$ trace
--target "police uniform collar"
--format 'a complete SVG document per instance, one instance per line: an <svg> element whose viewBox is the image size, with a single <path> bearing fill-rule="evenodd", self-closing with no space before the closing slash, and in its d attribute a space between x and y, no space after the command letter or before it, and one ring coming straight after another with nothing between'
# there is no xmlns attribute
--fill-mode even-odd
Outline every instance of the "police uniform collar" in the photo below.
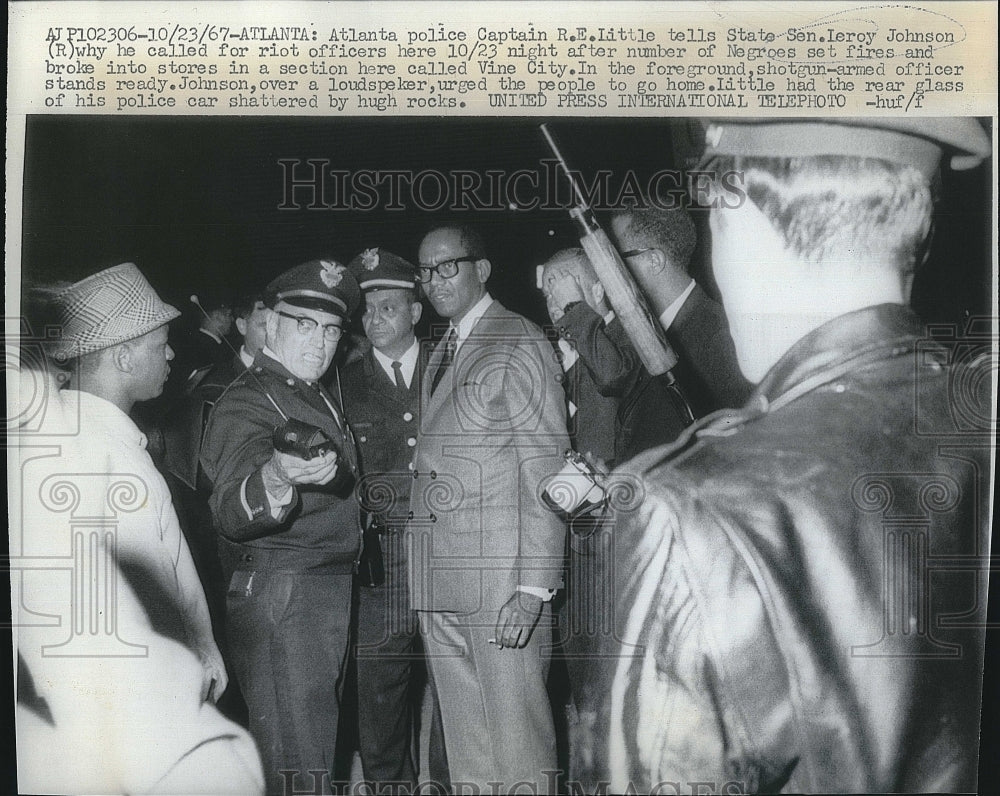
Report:
<svg viewBox="0 0 1000 796"><path fill-rule="evenodd" d="M278 359L276 354L266 346L255 357L252 371L256 374L263 372L268 372L285 382L290 387L302 385L311 386L316 383L307 382L291 373Z"/></svg>

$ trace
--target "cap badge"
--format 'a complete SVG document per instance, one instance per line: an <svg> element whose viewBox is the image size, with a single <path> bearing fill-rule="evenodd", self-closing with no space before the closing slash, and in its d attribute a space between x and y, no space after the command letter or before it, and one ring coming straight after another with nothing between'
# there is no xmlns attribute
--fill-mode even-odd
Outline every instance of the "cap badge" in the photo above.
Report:
<svg viewBox="0 0 1000 796"><path fill-rule="evenodd" d="M706 143L708 146L713 148L718 146L722 136L723 130L721 126L716 124L709 124L709 125L706 131Z"/></svg>
<svg viewBox="0 0 1000 796"><path fill-rule="evenodd" d="M379 254L377 248L369 248L362 253L361 258L363 264L366 270L371 271L379 267Z"/></svg>
<svg viewBox="0 0 1000 796"><path fill-rule="evenodd" d="M339 284L342 280L345 267L333 261L321 260L321 264L320 279L327 288L332 288Z"/></svg>

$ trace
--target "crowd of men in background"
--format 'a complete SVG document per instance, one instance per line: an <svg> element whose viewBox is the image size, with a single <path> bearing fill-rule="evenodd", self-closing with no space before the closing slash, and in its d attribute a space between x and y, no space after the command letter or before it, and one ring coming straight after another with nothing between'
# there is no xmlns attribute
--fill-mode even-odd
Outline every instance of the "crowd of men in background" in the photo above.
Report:
<svg viewBox="0 0 1000 796"><path fill-rule="evenodd" d="M951 433L946 362L940 356L917 383L927 434L913 435L914 349L923 332L907 305L914 262L929 228L931 179L943 154L987 155L984 131L955 120L883 120L843 123L725 123L708 129L707 162L750 175L743 207L711 210L712 259L723 305L689 275L696 226L683 209L627 208L606 219L611 238L680 361L670 373L648 372L582 248L540 256L536 281L551 320L550 333L493 299L487 284L496 265L474 225L431 228L413 253L394 253L374 244L346 263L325 257L294 266L239 300L202 292L192 298L196 322L167 334L178 312L161 301L134 264L120 265L52 292L69 389L51 393L80 407L96 457L129 443L112 472L136 472L155 497L146 542L119 529L112 555L150 623L126 641L163 635L192 657L158 686L189 692L192 665L215 742L187 747L151 781L114 781L112 788L166 792L183 780L185 750L200 748L213 768L239 756L232 792L331 792L345 745L357 746L364 778L379 792L558 792L573 782L641 792L664 782L734 791L933 790L974 787L980 638L970 626L928 627L924 612L986 607L981 583L956 578L897 607L912 633L885 641L884 530L867 479L897 479L891 498L908 511L929 498L902 476L919 472L947 493L928 515L926 532L933 556L981 555L987 509L974 486L990 470L983 445L943 459L937 447ZM582 516L552 511L542 492L563 467L567 448L581 454L606 490L637 483L634 500ZM26 718L49 701L50 735L69 725L56 685L24 701ZM59 683L43 656L21 655L32 682ZM428 340L416 333L428 303L442 323ZM950 644L966 651L958 660L929 653ZM343 350L358 315L365 338ZM246 726L261 758L247 762ZM554 682L569 684L565 707L553 693ZM892 643L891 656L863 650ZM431 720L421 751L421 714Z"/></svg>

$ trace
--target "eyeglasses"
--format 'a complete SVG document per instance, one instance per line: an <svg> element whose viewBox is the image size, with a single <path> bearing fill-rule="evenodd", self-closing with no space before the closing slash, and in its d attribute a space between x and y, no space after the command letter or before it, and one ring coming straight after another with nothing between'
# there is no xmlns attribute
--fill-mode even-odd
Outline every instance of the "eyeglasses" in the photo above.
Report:
<svg viewBox="0 0 1000 796"><path fill-rule="evenodd" d="M428 283L432 280L433 273L437 272L442 278L447 279L453 278L458 272L460 264L464 262L476 263L478 259L467 256L461 256L456 258L448 259L434 265L425 265L421 264L418 269L418 278L421 283Z"/></svg>
<svg viewBox="0 0 1000 796"><path fill-rule="evenodd" d="M307 336L311 336L320 325L315 319L305 316L293 315L280 310L276 310L277 315L293 320L297 321L297 330L300 335ZM342 331L341 327L335 324L324 324L322 327L324 340L330 342L338 341L342 335Z"/></svg>
<svg viewBox="0 0 1000 796"><path fill-rule="evenodd" d="M645 248L640 248L622 252L622 258L627 259L635 257L646 252L652 251L657 247L647 247Z"/></svg>

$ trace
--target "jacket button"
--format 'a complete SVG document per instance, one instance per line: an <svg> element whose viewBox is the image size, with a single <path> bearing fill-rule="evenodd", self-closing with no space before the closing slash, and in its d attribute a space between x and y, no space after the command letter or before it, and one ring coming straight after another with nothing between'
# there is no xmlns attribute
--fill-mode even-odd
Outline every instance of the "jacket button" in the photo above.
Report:
<svg viewBox="0 0 1000 796"><path fill-rule="evenodd" d="M432 470L429 474L431 479L436 479L437 475L436 471Z"/></svg>
<svg viewBox="0 0 1000 796"><path fill-rule="evenodd" d="M405 412L403 415L403 420L406 422L410 422L413 418L413 414L410 412Z"/></svg>
<svg viewBox="0 0 1000 796"><path fill-rule="evenodd" d="M412 520L414 517L414 512L412 511L408 511L407 518L408 520Z"/></svg>
<svg viewBox="0 0 1000 796"><path fill-rule="evenodd" d="M367 437L363 435L360 437L360 441L363 442L367 442Z"/></svg>
<svg viewBox="0 0 1000 796"><path fill-rule="evenodd" d="M294 386L295 383L293 379L290 378L286 380L286 384L289 386Z"/></svg>
<svg viewBox="0 0 1000 796"><path fill-rule="evenodd" d="M416 438L411 436L407 440L407 445L410 447L415 447L417 443L417 442Z"/></svg>
<svg viewBox="0 0 1000 796"><path fill-rule="evenodd" d="M242 560L245 562L249 563L253 561L253 555L249 553L247 553L242 556Z"/></svg>
<svg viewBox="0 0 1000 796"><path fill-rule="evenodd" d="M432 523L436 523L437 517L432 512L429 516L429 518Z"/></svg>

